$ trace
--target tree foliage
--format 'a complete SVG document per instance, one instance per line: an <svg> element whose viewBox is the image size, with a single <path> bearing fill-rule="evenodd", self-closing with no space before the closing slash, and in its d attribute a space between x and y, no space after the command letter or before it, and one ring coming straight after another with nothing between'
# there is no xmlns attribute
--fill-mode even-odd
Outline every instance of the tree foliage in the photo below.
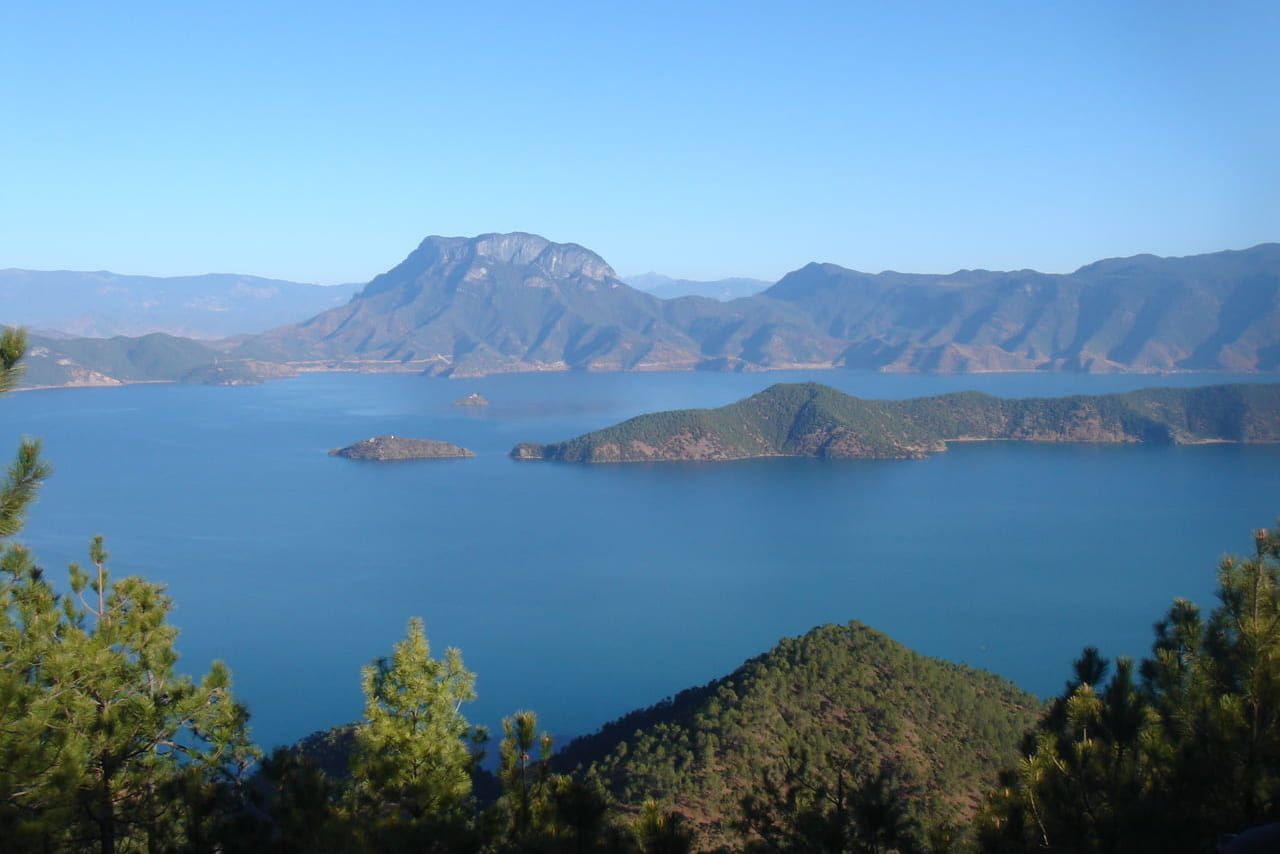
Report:
<svg viewBox="0 0 1280 854"><path fill-rule="evenodd" d="M421 619L410 619L406 637L395 645L391 658L379 658L362 671L365 700L364 720L356 727L352 757L349 808L359 816L367 834L389 848L458 850L467 831L472 772L479 759L484 733L471 726L461 712L462 704L475 699L475 676L464 668L460 652L450 647L441 660L432 658Z"/></svg>
<svg viewBox="0 0 1280 854"><path fill-rule="evenodd" d="M1139 664L1120 658L1113 667L1091 648L1076 663L1074 676L1033 733L1016 768L1006 772L979 821L984 850L1113 851L1196 851L1219 836L1276 818L1280 811L1280 529L1256 532L1253 556L1224 558L1218 570L1218 605L1206 619L1194 604L1178 599L1156 627L1152 655Z"/></svg>
<svg viewBox="0 0 1280 854"><path fill-rule="evenodd" d="M92 572L71 566L69 592L59 592L24 547L8 539L0 545L0 837L21 849L66 851L199 850L213 846L237 800L238 777L255 755L247 736L247 713L231 696L229 672L218 662L199 683L176 673L175 630L166 620L172 604L160 586L137 577L112 580L101 536L93 539L89 551ZM48 467L39 459L39 443L25 440L0 490L0 536L16 535ZM26 337L19 331L6 330L0 337L0 391L13 387Z"/></svg>

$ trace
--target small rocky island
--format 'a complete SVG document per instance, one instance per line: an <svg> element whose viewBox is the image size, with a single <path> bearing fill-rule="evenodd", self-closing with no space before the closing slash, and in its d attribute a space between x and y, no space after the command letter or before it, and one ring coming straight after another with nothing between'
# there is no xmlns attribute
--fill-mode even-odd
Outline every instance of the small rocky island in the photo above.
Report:
<svg viewBox="0 0 1280 854"><path fill-rule="evenodd" d="M424 439L405 438L392 435L382 435L360 441L346 447L334 449L328 453L332 456L339 456L351 459L384 461L393 460L428 459L474 457L473 453L465 448L446 442Z"/></svg>
<svg viewBox="0 0 1280 854"><path fill-rule="evenodd" d="M478 393L473 393L453 402L453 406L488 406L490 402Z"/></svg>

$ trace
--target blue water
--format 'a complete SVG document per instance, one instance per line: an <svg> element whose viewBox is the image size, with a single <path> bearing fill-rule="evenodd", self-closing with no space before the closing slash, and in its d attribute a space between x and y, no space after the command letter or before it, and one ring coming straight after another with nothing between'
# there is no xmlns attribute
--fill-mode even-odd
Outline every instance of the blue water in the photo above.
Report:
<svg viewBox="0 0 1280 854"><path fill-rule="evenodd" d="M467 709L470 719L492 725L517 709L530 708L562 739L724 673L785 637L829 621L860 620L925 653L988 668L1043 696L1057 692L1082 645L1098 644L1106 655L1143 655L1154 623L1177 595L1211 606L1216 562L1223 553L1249 549L1252 529L1273 524L1280 513L1280 446L1133 447L970 443L923 461L764 460L735 463L601 466L511 461L505 455L516 442L562 440L645 411L729 403L777 381L816 379L865 397L901 398L973 387L1004 396L1104 393L1155 384L1201 384L1225 378L1050 375L923 376L824 372L775 374L540 374L453 381L410 376L315 375L245 389L165 385L21 393L0 400L0 450L24 434L39 435L56 469L21 536L56 577L102 532L117 576L137 573L165 583L176 601L183 669L201 675L214 657L228 662L260 743L269 747L360 716L359 669L402 637L409 617L423 616L433 647L457 646L478 678L479 700ZM376 464L328 457L326 450L383 432L451 441L476 451L475 459ZM492 402L486 409L452 407L450 402L475 390Z"/></svg>

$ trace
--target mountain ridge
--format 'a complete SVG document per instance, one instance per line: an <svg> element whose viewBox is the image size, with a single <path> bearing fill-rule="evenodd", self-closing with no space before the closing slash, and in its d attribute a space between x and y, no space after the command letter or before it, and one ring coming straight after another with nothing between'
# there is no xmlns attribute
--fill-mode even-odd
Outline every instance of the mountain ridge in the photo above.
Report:
<svg viewBox="0 0 1280 854"><path fill-rule="evenodd" d="M435 376L468 377L523 371L749 371L846 368L881 371L955 373L1005 371L1139 372L1218 371L1242 373L1280 371L1280 243L1173 259L1144 255L1099 260L1069 273L967 269L947 274L863 273L828 262L807 264L758 294L724 302L700 294L663 299L627 285L601 256L576 243L555 243L535 234L516 232L465 237L426 237L406 258L342 302L299 322L209 343L217 359L251 366L256 376L279 376L301 371L419 372ZM112 374L107 361L91 359L102 347L47 335L69 359L77 376L107 383L182 379L176 370Z"/></svg>
<svg viewBox="0 0 1280 854"><path fill-rule="evenodd" d="M242 345L251 358L306 362L319 369L414 370L451 377L534 370L753 370L844 367L873 370L942 372L1056 370L1095 372L1197 370L1280 371L1280 243L1183 258L1134 257L1096 261L1068 274L963 270L947 274L863 273L829 263L809 263L756 295L723 302L699 295L663 300L628 286L599 255L577 244L560 244L519 232L466 238L427 237L403 262L370 282L348 305L256 337Z"/></svg>

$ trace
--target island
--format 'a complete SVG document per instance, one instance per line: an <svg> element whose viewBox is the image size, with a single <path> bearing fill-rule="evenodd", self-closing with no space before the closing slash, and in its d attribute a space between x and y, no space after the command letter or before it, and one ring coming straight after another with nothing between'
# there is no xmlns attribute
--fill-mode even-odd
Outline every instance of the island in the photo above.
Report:
<svg viewBox="0 0 1280 854"><path fill-rule="evenodd" d="M642 415L613 426L556 444L520 443L509 454L516 459L591 462L712 461L782 456L869 459L911 459L945 451L949 442L1002 440L1007 441L1183 444L1211 442L1280 442L1280 384L1243 384L1182 388L1150 388L1123 394L1017 399L1004 399L973 391L906 400L865 400L817 383L776 384L749 398L717 409L682 410Z"/></svg>
<svg viewBox="0 0 1280 854"><path fill-rule="evenodd" d="M488 406L490 402L478 393L473 393L453 402L453 406Z"/></svg>
<svg viewBox="0 0 1280 854"><path fill-rule="evenodd" d="M430 459L474 457L473 453L465 448L446 442L424 439L405 438L392 435L382 435L360 441L346 447L334 449L328 453L332 456L339 456L351 459L384 461L393 460Z"/></svg>

